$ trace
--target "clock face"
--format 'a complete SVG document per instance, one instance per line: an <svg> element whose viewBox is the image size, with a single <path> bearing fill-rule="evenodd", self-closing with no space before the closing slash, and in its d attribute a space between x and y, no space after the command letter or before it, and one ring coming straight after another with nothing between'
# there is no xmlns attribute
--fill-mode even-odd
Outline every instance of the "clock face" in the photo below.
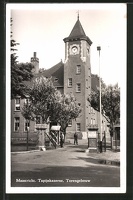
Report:
<svg viewBox="0 0 133 200"><path fill-rule="evenodd" d="M72 46L72 51L74 54L77 53L78 49L75 45L73 48Z"/></svg>

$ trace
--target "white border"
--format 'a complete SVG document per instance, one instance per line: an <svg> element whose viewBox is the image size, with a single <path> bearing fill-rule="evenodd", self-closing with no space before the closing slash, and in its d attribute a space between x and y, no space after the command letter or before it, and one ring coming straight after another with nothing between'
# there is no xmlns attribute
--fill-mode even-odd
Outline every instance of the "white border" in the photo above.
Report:
<svg viewBox="0 0 133 200"><path fill-rule="evenodd" d="M48 187L12 187L10 186L11 180L11 148L10 144L11 128L10 120L11 115L10 96L11 95L10 90L10 85L11 81L10 74L11 73L10 66L10 18L11 10L14 9L25 9L23 10L30 9L46 10L48 9L53 10L58 9L81 9L88 9L86 2L81 4L68 4L14 4L7 4L6 7L6 193L125 193L126 191L126 131L127 133L126 126L126 93L127 95L126 86L126 73L126 69L121 69L123 70L121 74L123 77L123 85L121 91L121 117L122 115L121 122L121 142L120 146L123 148L121 148L120 159L121 163L120 170L120 187L82 187ZM125 4L103 4L100 7L98 3L93 4L92 2L90 5L89 3L89 9L95 9L93 8L102 9L107 9L111 7L118 10L120 5L123 5L123 9L125 9Z"/></svg>

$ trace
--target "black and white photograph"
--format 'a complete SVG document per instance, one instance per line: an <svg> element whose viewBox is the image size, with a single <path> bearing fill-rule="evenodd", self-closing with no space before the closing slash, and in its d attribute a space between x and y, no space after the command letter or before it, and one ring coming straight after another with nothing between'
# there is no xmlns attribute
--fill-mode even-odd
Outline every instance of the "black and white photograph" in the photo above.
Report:
<svg viewBox="0 0 133 200"><path fill-rule="evenodd" d="M122 3L73 3L13 4L10 3L6 5L6 193L98 193L126 193L126 141L127 137L126 128L126 78L127 68L126 64L127 60L126 50L127 34L127 21L126 4Z"/></svg>

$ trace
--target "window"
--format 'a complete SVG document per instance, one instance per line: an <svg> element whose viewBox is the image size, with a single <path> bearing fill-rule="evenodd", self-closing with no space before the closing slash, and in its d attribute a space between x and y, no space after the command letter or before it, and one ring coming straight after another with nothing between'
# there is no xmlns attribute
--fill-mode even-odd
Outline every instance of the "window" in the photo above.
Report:
<svg viewBox="0 0 133 200"><path fill-rule="evenodd" d="M95 119L91 118L91 125L95 125L96 124Z"/></svg>
<svg viewBox="0 0 133 200"><path fill-rule="evenodd" d="M20 98L16 98L18 99L15 99L15 109L16 111L20 111Z"/></svg>
<svg viewBox="0 0 133 200"><path fill-rule="evenodd" d="M42 116L42 124L45 124L46 122L45 116Z"/></svg>
<svg viewBox="0 0 133 200"><path fill-rule="evenodd" d="M86 79L86 88L88 88L88 79Z"/></svg>
<svg viewBox="0 0 133 200"><path fill-rule="evenodd" d="M72 78L69 78L68 81L68 87L72 87Z"/></svg>
<svg viewBox="0 0 133 200"><path fill-rule="evenodd" d="M80 131L81 129L81 125L82 124L78 123L76 125L76 131Z"/></svg>
<svg viewBox="0 0 133 200"><path fill-rule="evenodd" d="M69 120L69 124L68 125L69 127L72 126L72 120Z"/></svg>
<svg viewBox="0 0 133 200"><path fill-rule="evenodd" d="M30 102L29 98L26 98L25 100L25 104L28 104L26 105L30 104Z"/></svg>
<svg viewBox="0 0 133 200"><path fill-rule="evenodd" d="M30 122L25 120L24 127L24 131L27 131L27 128L31 127L30 126Z"/></svg>
<svg viewBox="0 0 133 200"><path fill-rule="evenodd" d="M15 117L14 122L14 131L19 131L20 118L19 117Z"/></svg>
<svg viewBox="0 0 133 200"><path fill-rule="evenodd" d="M58 82L58 78L54 78L54 82Z"/></svg>
<svg viewBox="0 0 133 200"><path fill-rule="evenodd" d="M76 73L79 74L81 73L81 65L77 65Z"/></svg>
<svg viewBox="0 0 133 200"><path fill-rule="evenodd" d="M78 83L76 85L76 92L81 92L81 85L82 84Z"/></svg>
<svg viewBox="0 0 133 200"><path fill-rule="evenodd" d="M41 122L41 120L39 116L37 117L36 118L36 124L40 124Z"/></svg>
<svg viewBox="0 0 133 200"><path fill-rule="evenodd" d="M93 113L93 108L91 106L91 113Z"/></svg>

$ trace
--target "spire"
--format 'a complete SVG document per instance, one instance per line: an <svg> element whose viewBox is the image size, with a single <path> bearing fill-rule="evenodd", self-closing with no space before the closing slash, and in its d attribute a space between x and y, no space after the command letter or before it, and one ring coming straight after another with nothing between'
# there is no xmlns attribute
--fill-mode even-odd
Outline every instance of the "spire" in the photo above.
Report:
<svg viewBox="0 0 133 200"><path fill-rule="evenodd" d="M79 10L77 13L77 20L70 34L67 38L64 38L64 42L71 41L69 40L73 41L71 40L77 40L81 39L86 40L89 44L90 46L92 44L91 39L90 41L89 37L87 37L83 28L80 22L79 17Z"/></svg>
<svg viewBox="0 0 133 200"><path fill-rule="evenodd" d="M78 12L78 17L77 21L74 26L69 36L69 37L82 36L86 36L86 35L82 26L79 19L79 14Z"/></svg>
<svg viewBox="0 0 133 200"><path fill-rule="evenodd" d="M78 16L77 14L77 20L79 20L79 9L77 12Z"/></svg>

